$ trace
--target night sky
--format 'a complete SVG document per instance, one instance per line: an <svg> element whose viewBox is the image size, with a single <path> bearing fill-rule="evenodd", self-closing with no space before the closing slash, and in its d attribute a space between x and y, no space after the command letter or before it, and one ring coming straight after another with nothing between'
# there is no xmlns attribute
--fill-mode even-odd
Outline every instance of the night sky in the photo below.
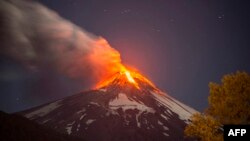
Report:
<svg viewBox="0 0 250 141"><path fill-rule="evenodd" d="M204 110L208 106L207 99L209 93L208 82L220 82L221 77L225 74L235 72L239 69L250 73L250 10L248 0L211 0L207 1L195 0L90 0L39 0L40 3L55 11L61 16L89 32L105 38L113 48L117 49L121 53L122 62L138 69L161 89L180 101L200 111ZM74 94L82 90L90 89L88 85L83 84L77 80L72 80L52 71L45 71L38 74L29 71L14 60L2 55L0 59L0 71L1 75L0 80L0 109L9 112L15 112ZM11 76L6 79L6 71Z"/></svg>

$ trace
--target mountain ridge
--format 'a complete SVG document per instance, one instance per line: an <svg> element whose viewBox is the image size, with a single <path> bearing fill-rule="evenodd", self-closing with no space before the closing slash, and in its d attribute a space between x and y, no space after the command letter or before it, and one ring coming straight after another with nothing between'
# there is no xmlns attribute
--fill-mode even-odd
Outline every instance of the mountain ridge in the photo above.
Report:
<svg viewBox="0 0 250 141"><path fill-rule="evenodd" d="M192 140L184 137L184 127L188 124L190 116L197 111L173 98L167 94L161 91L150 81L141 75L135 72L121 72L114 75L114 77L106 80L99 85L96 89L80 93L37 107L18 113L38 123L60 132L86 139L88 141L96 140L103 141L109 140L110 141L147 141L156 140L160 141L167 140Z"/></svg>
<svg viewBox="0 0 250 141"><path fill-rule="evenodd" d="M26 118L16 114L10 114L0 111L0 140L3 141L35 141L33 140L40 141L67 141L84 141L84 139L82 139L57 132L47 127L42 126Z"/></svg>

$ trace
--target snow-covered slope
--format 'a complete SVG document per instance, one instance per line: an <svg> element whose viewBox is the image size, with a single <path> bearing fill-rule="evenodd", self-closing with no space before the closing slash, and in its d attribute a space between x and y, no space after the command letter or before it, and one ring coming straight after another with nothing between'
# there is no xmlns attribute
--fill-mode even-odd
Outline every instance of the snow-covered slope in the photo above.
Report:
<svg viewBox="0 0 250 141"><path fill-rule="evenodd" d="M144 81L136 80L140 89L136 88L128 82L119 83L119 79L116 79L108 85L98 89L81 93L47 104L19 113L26 117L39 123L53 128L58 131L83 138L89 141L95 140L102 141L148 141L156 140L161 141L172 140L176 141L181 140L187 140L184 136L183 131L191 115L197 111L185 105L151 85L149 85Z"/></svg>

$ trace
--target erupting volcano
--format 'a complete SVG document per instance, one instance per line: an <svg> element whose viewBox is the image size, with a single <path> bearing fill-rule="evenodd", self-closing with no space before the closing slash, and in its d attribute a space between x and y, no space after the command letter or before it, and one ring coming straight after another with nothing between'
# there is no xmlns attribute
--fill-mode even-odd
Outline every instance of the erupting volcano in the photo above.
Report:
<svg viewBox="0 0 250 141"><path fill-rule="evenodd" d="M106 79L99 82L96 86L97 89L100 88L107 86L108 86L113 83L113 84L115 83L116 85L125 86L130 84L137 88L138 89L140 89L142 82L147 84L156 89L156 88L153 83L139 73L138 71L126 68L127 67L122 67L120 71L116 73L112 76ZM114 81L116 82L113 82ZM141 83L138 83L139 82Z"/></svg>
<svg viewBox="0 0 250 141"><path fill-rule="evenodd" d="M160 141L171 140L189 140L184 137L183 131L191 115L196 111L176 100L167 94L158 89L155 85L137 71L122 66L122 69L108 78L106 78L97 84L94 90L84 92L31 109L20 113L26 117L41 124L52 128L62 133L65 133L82 138L88 141L140 141L149 141L156 140Z"/></svg>

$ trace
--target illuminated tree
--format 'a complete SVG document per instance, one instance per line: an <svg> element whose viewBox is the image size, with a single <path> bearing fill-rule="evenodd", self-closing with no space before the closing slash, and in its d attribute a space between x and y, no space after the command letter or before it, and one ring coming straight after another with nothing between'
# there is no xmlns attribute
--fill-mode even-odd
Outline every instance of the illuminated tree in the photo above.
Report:
<svg viewBox="0 0 250 141"><path fill-rule="evenodd" d="M211 140L223 140L222 135L221 129L222 125L229 124L250 124L250 75L245 72L237 72L234 74L230 74L223 76L222 81L221 79L221 84L214 83L210 83L209 86L210 90L210 94L208 98L209 106L207 110L206 110L204 114L194 114L191 118L191 123L187 126L184 133L188 136L199 138L204 141Z"/></svg>
<svg viewBox="0 0 250 141"><path fill-rule="evenodd" d="M209 107L207 111L207 113L217 119L223 124L249 124L250 122L250 75L245 72L238 72L235 74L229 74L224 76L222 80L222 84L221 85L214 83L210 83L209 85L210 91L210 95L208 99L209 103Z"/></svg>
<svg viewBox="0 0 250 141"><path fill-rule="evenodd" d="M223 137L221 133L222 132L221 127L221 126L220 122L219 122L212 117L208 115L204 115L199 113L197 113L192 116L192 123L189 124L185 129L185 133L186 135L191 137L195 137L203 141L219 141L223 140Z"/></svg>

